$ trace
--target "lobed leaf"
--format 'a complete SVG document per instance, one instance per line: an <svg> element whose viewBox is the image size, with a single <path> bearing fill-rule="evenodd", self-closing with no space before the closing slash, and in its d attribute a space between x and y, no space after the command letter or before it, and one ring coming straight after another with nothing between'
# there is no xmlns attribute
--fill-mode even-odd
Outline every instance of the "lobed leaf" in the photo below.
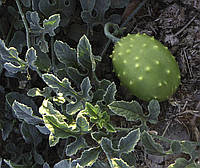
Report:
<svg viewBox="0 0 200 168"><path fill-rule="evenodd" d="M92 166L98 158L98 157L100 153L100 148L98 147L94 148L91 148L87 150L85 150L82 154L80 159L78 159L78 164L79 162L80 166Z"/></svg>
<svg viewBox="0 0 200 168"><path fill-rule="evenodd" d="M13 129L14 123L13 121L7 120L3 120L1 125L2 129L1 127L2 134L2 138L4 142L8 137Z"/></svg>
<svg viewBox="0 0 200 168"><path fill-rule="evenodd" d="M49 17L51 15L59 12L61 16L61 26L66 27L68 24L71 18L71 17L74 13L76 5L76 1L72 0L68 0L66 3L66 0L62 0L56 1L53 3L52 4L50 0L40 0L39 5L39 10L47 17Z"/></svg>
<svg viewBox="0 0 200 168"><path fill-rule="evenodd" d="M43 164L43 168L50 168L49 164L46 162Z"/></svg>
<svg viewBox="0 0 200 168"><path fill-rule="evenodd" d="M66 159L65 159L63 160L62 160L54 165L54 168L71 168L71 161Z"/></svg>
<svg viewBox="0 0 200 168"><path fill-rule="evenodd" d="M84 78L80 86L81 90L80 96L81 95L85 100L86 101L91 101L92 99L92 95L89 94L92 87L90 83L89 77L85 77L87 78Z"/></svg>
<svg viewBox="0 0 200 168"><path fill-rule="evenodd" d="M36 163L40 165L43 165L44 164L44 160L41 154L40 154L35 150L37 149L33 149L33 155L35 162Z"/></svg>
<svg viewBox="0 0 200 168"><path fill-rule="evenodd" d="M92 132L91 135L94 140L98 143L100 143L102 138L105 137L109 138L109 134L107 134L101 131L97 132Z"/></svg>
<svg viewBox="0 0 200 168"><path fill-rule="evenodd" d="M112 110L110 111L112 111L116 114L120 116L121 116L125 117L127 121L134 121L140 119L140 120L144 120L145 118L145 116L143 112L142 108L138 102L134 101L130 102L120 101L113 101L112 103L107 106Z"/></svg>
<svg viewBox="0 0 200 168"><path fill-rule="evenodd" d="M164 151L162 146L154 141L151 135L145 131L142 134L141 138L142 142L143 146L144 144L145 150L148 154L154 155L161 156L162 156L166 155L165 151Z"/></svg>
<svg viewBox="0 0 200 168"><path fill-rule="evenodd" d="M54 51L56 55L56 56L61 63L66 64L64 65L68 68L69 67L75 67L77 63L76 52L76 50L71 48L70 47L68 44L61 41L55 41L54 46Z"/></svg>
<svg viewBox="0 0 200 168"><path fill-rule="evenodd" d="M81 5L82 9L88 11L92 11L95 5L96 0L92 0L88 1L80 0Z"/></svg>
<svg viewBox="0 0 200 168"><path fill-rule="evenodd" d="M51 95L52 89L50 87L46 87L44 88L43 89L43 90L38 89L40 88L35 88L29 89L29 92L28 90L27 95L32 97L41 96L45 97L46 99L52 96Z"/></svg>
<svg viewBox="0 0 200 168"><path fill-rule="evenodd" d="M37 59L36 50L32 47L28 49L26 53L26 59L28 63L28 66L34 71L38 70L37 69L36 65L35 64L35 63Z"/></svg>
<svg viewBox="0 0 200 168"><path fill-rule="evenodd" d="M19 53L21 53L24 46L25 48L26 44L26 39L25 35L23 31L16 31L13 36L10 42L9 41L9 46L12 47L16 48Z"/></svg>
<svg viewBox="0 0 200 168"><path fill-rule="evenodd" d="M4 65L4 68L10 73L14 73L14 74L21 71L25 71L26 69L26 67L19 65L17 65L17 66L9 62L8 64L7 61Z"/></svg>
<svg viewBox="0 0 200 168"><path fill-rule="evenodd" d="M137 129L132 131L127 134L127 136L121 138L119 142L118 148L120 149L120 153L128 153L132 151L134 151L134 149L140 139L140 132L139 128Z"/></svg>
<svg viewBox="0 0 200 168"><path fill-rule="evenodd" d="M30 166L28 166L16 164L10 160L8 160L4 159L3 161L11 168L30 168Z"/></svg>
<svg viewBox="0 0 200 168"><path fill-rule="evenodd" d="M65 97L70 95L71 96L76 96L78 95L75 90L71 87L71 84L67 78L65 78L61 81L55 76L52 74L51 74L45 73L47 74L43 74L42 77L42 78L46 84L50 87L57 93L58 91L64 94L62 95Z"/></svg>
<svg viewBox="0 0 200 168"><path fill-rule="evenodd" d="M37 45L34 45L34 49L35 49L37 54L37 58L35 62L35 64L40 71L48 72L50 70L51 66L51 61L48 55L49 54L47 54L43 52L42 53L41 47L43 46L39 45L41 46Z"/></svg>
<svg viewBox="0 0 200 168"><path fill-rule="evenodd" d="M187 166L188 165L188 161L184 158L180 158L176 159L175 163L169 165L168 168L182 168Z"/></svg>
<svg viewBox="0 0 200 168"><path fill-rule="evenodd" d="M33 143L35 148L36 147L37 147L38 144L42 142L42 138L41 135L35 126L28 124L24 122L23 121L20 127L20 131L24 139L27 144Z"/></svg>
<svg viewBox="0 0 200 168"><path fill-rule="evenodd" d="M118 159L119 155L119 151L121 150L117 149L114 149L112 146L112 141L105 137L103 137L100 144L104 152L107 156L109 158L113 158L117 157Z"/></svg>
<svg viewBox="0 0 200 168"><path fill-rule="evenodd" d="M178 141L174 140L171 144L171 149L174 154L178 154L182 152L182 150L181 143Z"/></svg>
<svg viewBox="0 0 200 168"><path fill-rule="evenodd" d="M45 33L47 33L51 36L55 36L55 32L54 31L59 25L60 19L60 15L58 14L53 14L55 15L51 15L48 19L49 20L45 19L43 22L43 26L44 26Z"/></svg>
<svg viewBox="0 0 200 168"><path fill-rule="evenodd" d="M153 124L156 124L158 120L158 117L160 113L160 106L158 101L156 100L152 100L149 102L148 109L149 113L148 117L148 121Z"/></svg>
<svg viewBox="0 0 200 168"><path fill-rule="evenodd" d="M114 168L116 167L117 168L130 168L130 166L124 161L121 159L116 158L112 158L111 160ZM131 168L135 168L133 166Z"/></svg>
<svg viewBox="0 0 200 168"><path fill-rule="evenodd" d="M108 87L106 90L105 94L103 96L103 100L105 104L106 105L111 104L115 99L115 94L117 91L116 86L114 82L112 82Z"/></svg>
<svg viewBox="0 0 200 168"><path fill-rule="evenodd" d="M80 86L82 82L85 77L85 75L80 73L77 69L72 67L68 67L66 71L70 79L75 83L77 87L81 87Z"/></svg>
<svg viewBox="0 0 200 168"><path fill-rule="evenodd" d="M89 123L86 118L87 117L85 117L79 113L76 119L76 125L82 135L82 133L87 133L89 130Z"/></svg>
<svg viewBox="0 0 200 168"><path fill-rule="evenodd" d="M83 68L85 68L90 71L95 71L96 67L96 63L94 57L92 53L91 45L90 45L89 41L85 35L81 37L77 46L77 57L78 61Z"/></svg>
<svg viewBox="0 0 200 168"><path fill-rule="evenodd" d="M17 50L13 47L7 48L5 45L4 41L0 39L0 55L3 60L13 62L19 61L17 60L19 59Z"/></svg>
<svg viewBox="0 0 200 168"><path fill-rule="evenodd" d="M27 21L29 22L30 26L30 32L36 36L37 37L37 41L36 44L40 46L41 51L45 53L48 52L48 44L46 40L45 39L45 34L49 34L50 36L54 36L55 34L54 30L59 26L60 19L60 15L59 14L55 14L51 16L43 21L43 26L44 27L40 26L40 19L38 14L35 10L34 12L28 11L26 14Z"/></svg>
<svg viewBox="0 0 200 168"><path fill-rule="evenodd" d="M71 156L75 154L76 154L79 149L86 148L87 146L87 144L84 138L82 137L77 137L77 139L72 143L67 146L66 150L66 154L67 156Z"/></svg>
<svg viewBox="0 0 200 168"><path fill-rule="evenodd" d="M54 133L50 133L49 138L49 146L51 147L56 145L59 141L60 137L57 137L52 134Z"/></svg>
<svg viewBox="0 0 200 168"><path fill-rule="evenodd" d="M13 111L14 109L15 114L19 120L20 119L23 120L29 124L36 125L43 123L43 120L40 118L36 116L33 116L33 113L32 108L27 106L27 105L20 103L19 102L15 100L12 106Z"/></svg>

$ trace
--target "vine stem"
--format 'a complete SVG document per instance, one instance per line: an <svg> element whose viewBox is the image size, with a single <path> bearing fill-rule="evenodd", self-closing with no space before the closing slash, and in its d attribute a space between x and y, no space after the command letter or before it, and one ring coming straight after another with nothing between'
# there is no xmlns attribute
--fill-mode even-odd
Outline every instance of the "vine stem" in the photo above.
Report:
<svg viewBox="0 0 200 168"><path fill-rule="evenodd" d="M122 28L126 26L126 25L135 15L143 6L148 0L143 0L138 6L131 14L132 15L129 15L125 21L121 24L119 28ZM107 42L105 47L104 48L104 49L101 54L101 57L103 57L103 55L104 55L112 40L109 38L108 42Z"/></svg>
<svg viewBox="0 0 200 168"><path fill-rule="evenodd" d="M26 39L28 50L31 46L30 44L29 31L28 24L24 14L21 7L19 0L15 0L20 14L25 28L26 32Z"/></svg>

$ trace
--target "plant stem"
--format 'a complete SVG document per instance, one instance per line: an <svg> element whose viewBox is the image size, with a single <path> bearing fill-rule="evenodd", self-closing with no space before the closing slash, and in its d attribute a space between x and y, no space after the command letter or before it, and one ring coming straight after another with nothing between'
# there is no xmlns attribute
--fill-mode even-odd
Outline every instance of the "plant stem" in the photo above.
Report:
<svg viewBox="0 0 200 168"><path fill-rule="evenodd" d="M26 39L28 50L31 46L30 44L29 31L28 24L26 20L25 16L22 10L19 0L15 0L20 14L23 22L24 24L24 25L26 32Z"/></svg>
<svg viewBox="0 0 200 168"><path fill-rule="evenodd" d="M120 25L120 28L127 26L126 25L135 15L142 7L148 0L143 0L138 6L132 13L131 16L130 14L128 18L127 16L127 18L124 22L124 23ZM104 55L111 42L111 40L109 39L105 47L104 48L104 49L101 54L101 57Z"/></svg>

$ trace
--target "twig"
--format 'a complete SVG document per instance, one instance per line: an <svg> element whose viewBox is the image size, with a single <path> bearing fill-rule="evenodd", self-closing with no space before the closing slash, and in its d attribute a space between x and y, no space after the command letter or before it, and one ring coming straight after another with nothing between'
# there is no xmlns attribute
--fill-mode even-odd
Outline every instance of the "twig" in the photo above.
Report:
<svg viewBox="0 0 200 168"><path fill-rule="evenodd" d="M19 0L15 0L20 14L25 28L26 32L26 39L28 50L31 46L30 44L29 31L28 24L26 20L25 16L22 10Z"/></svg>
<svg viewBox="0 0 200 168"><path fill-rule="evenodd" d="M143 7L143 5L149 0L143 0L138 6L132 13L132 14L127 17L127 18L120 27L124 27L135 15L139 10L139 9Z"/></svg>
<svg viewBox="0 0 200 168"><path fill-rule="evenodd" d="M193 21L197 16L197 15L193 17L184 27L175 34L173 35L176 36L177 36L185 30Z"/></svg>

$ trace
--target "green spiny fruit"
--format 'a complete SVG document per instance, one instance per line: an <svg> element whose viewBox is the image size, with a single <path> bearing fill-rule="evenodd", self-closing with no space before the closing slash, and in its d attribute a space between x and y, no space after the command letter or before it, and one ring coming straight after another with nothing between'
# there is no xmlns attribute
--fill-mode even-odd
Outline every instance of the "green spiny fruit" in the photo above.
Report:
<svg viewBox="0 0 200 168"><path fill-rule="evenodd" d="M163 46L160 42L149 36L145 34L129 34L129 35L120 39L116 44L114 48L113 53L111 57L113 62L114 70L119 78L122 84L130 90L132 94L143 100L148 101L152 99L156 99L159 101L163 101L168 99L174 94L180 83L180 71L177 63L174 57L170 52L167 47Z"/></svg>

